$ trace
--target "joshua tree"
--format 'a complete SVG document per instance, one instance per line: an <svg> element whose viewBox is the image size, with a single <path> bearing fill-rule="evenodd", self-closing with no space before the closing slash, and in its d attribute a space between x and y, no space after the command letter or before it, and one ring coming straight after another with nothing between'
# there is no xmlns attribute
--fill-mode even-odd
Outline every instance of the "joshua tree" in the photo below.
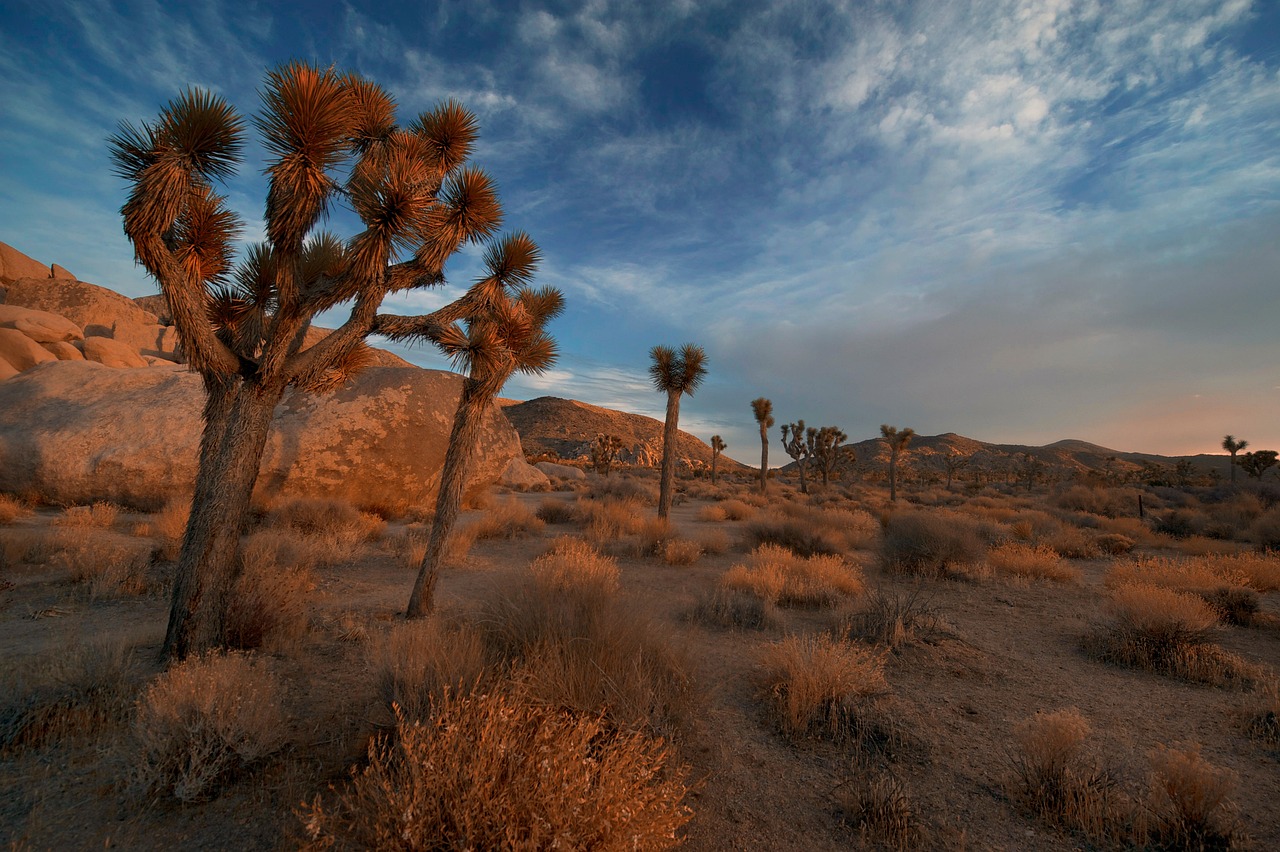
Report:
<svg viewBox="0 0 1280 852"><path fill-rule="evenodd" d="M1228 434L1224 438L1222 442L1222 446L1230 455L1230 482L1234 485L1236 481L1236 459L1237 453L1247 448L1248 442L1245 440L1236 441L1232 435Z"/></svg>
<svg viewBox="0 0 1280 852"><path fill-rule="evenodd" d="M969 465L970 457L959 452L952 448L949 452L941 457L942 463L946 471L946 489L951 491L954 476L957 471Z"/></svg>
<svg viewBox="0 0 1280 852"><path fill-rule="evenodd" d="M811 427L806 430L806 440L809 456L814 459L816 466L821 473L824 489L829 483L830 475L840 460L842 453L841 444L847 440L848 436L836 426L825 426L817 429ZM853 452L852 448L845 448L844 453L849 455Z"/></svg>
<svg viewBox="0 0 1280 852"><path fill-rule="evenodd" d="M613 463L624 445L622 439L613 435L598 435L591 447L591 461L596 472L608 477L611 471Z"/></svg>
<svg viewBox="0 0 1280 852"><path fill-rule="evenodd" d="M1276 466L1280 454L1271 450L1259 450L1246 453L1239 459L1239 466L1251 477L1259 481L1270 467Z"/></svg>
<svg viewBox="0 0 1280 852"><path fill-rule="evenodd" d="M714 486L717 482L717 463L719 455L723 452L727 445L723 440L720 435L713 435L711 439L710 444L712 451L711 474L711 480Z"/></svg>
<svg viewBox="0 0 1280 852"><path fill-rule="evenodd" d="M896 502L896 491L898 463L901 454L905 452L915 434L914 430L909 427L900 430L896 427L883 424L880 428L882 437L890 451L889 476L891 495L891 502Z"/></svg>
<svg viewBox="0 0 1280 852"><path fill-rule="evenodd" d="M454 323L480 315L519 280L521 237L491 248L490 273L456 301L428 315L412 317L377 315L382 299L390 293L442 285L446 260L464 244L493 237L501 221L501 207L489 177L465 164L478 128L473 114L450 101L398 128L393 100L378 86L358 77L293 62L268 73L255 123L266 151L269 182L264 219L266 242L252 248L233 272L232 253L241 223L213 185L234 173L244 145L244 120L222 97L192 89L168 103L153 123L123 124L109 142L117 173L129 183L122 218L138 262L155 278L170 307L191 368L201 374L206 394L203 432L191 511L177 566L164 653L170 660L224 644L225 615L242 563L239 543L273 414L286 389L319 392L339 386L368 362L364 338L374 332L399 340L435 342L452 339ZM333 204L347 202L364 226L348 240L315 229ZM317 312L349 304L343 325L316 345L302 350L305 333Z"/></svg>
<svg viewBox="0 0 1280 852"><path fill-rule="evenodd" d="M433 608L435 587L442 568L448 541L459 513L468 466L476 448L485 414L513 372L542 373L556 361L556 344L544 330L547 322L563 311L562 293L550 287L536 290L518 289L513 295L497 292L487 309L465 320L465 329L454 323L439 332L437 343L446 354L468 370L455 416L442 470L435 511L429 542L405 614L410 618L426 617ZM537 248L525 235L515 235L487 254L489 278L502 278L522 287L530 278L539 259Z"/></svg>
<svg viewBox="0 0 1280 852"><path fill-rule="evenodd" d="M673 348L661 345L653 347L650 352L652 363L649 370L655 389L668 395L664 428L661 480L658 515L663 518L668 517L673 498L673 486L680 401L681 395L688 393L691 397L706 375L706 355L702 348L690 343L683 346L678 352Z"/></svg>
<svg viewBox="0 0 1280 852"><path fill-rule="evenodd" d="M794 423L781 426L781 432L784 449L791 458L796 461L799 473L801 493L808 493L806 474L810 448L805 441L805 423L802 419Z"/></svg>
<svg viewBox="0 0 1280 852"><path fill-rule="evenodd" d="M762 452L759 485L760 494L765 494L767 487L768 457L768 430L776 424L772 413L772 404L770 400L762 397L752 401L753 414L759 426L762 446Z"/></svg>

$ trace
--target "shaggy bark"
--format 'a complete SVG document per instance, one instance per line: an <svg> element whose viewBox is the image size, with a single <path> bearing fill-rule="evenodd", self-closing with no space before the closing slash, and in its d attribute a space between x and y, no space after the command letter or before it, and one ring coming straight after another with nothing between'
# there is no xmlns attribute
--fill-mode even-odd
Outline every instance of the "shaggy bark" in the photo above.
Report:
<svg viewBox="0 0 1280 852"><path fill-rule="evenodd" d="M759 479L759 490L761 494L765 494L767 487L768 455L768 438L767 427L765 423L761 421L760 426L760 432L762 447L761 465Z"/></svg>
<svg viewBox="0 0 1280 852"><path fill-rule="evenodd" d="M662 467L658 515L662 518L668 517L673 500L673 489L676 460L676 446L680 405L680 393L669 391L668 396L664 429Z"/></svg>

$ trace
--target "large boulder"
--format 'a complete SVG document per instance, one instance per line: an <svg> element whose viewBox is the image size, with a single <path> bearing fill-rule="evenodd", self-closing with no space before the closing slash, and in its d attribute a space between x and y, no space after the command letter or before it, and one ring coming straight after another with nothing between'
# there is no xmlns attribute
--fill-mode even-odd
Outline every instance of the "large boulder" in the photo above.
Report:
<svg viewBox="0 0 1280 852"><path fill-rule="evenodd" d="M50 268L6 244L0 241L0 279L9 282L23 278L48 278L50 274Z"/></svg>
<svg viewBox="0 0 1280 852"><path fill-rule="evenodd" d="M113 370L85 360L46 363L0 384L0 491L33 493L53 502L82 503L103 499L141 507L158 507L174 494L189 490L195 477L204 395L200 377L177 366L137 370ZM456 374L412 368L372 368L365 370L344 388L328 395L290 394L278 408L261 466L258 485L259 497L314 496L342 498L362 507L396 510L433 504L462 381ZM496 481L512 457L522 454L517 434L495 407L486 416L469 478L469 488Z"/></svg>
<svg viewBox="0 0 1280 852"><path fill-rule="evenodd" d="M60 342L46 343L40 345L52 354L59 360L85 360L83 352L72 343L59 341Z"/></svg>
<svg viewBox="0 0 1280 852"><path fill-rule="evenodd" d="M149 367L148 362L131 347L120 341L106 337L90 336L83 341L83 352L85 359L118 369Z"/></svg>
<svg viewBox="0 0 1280 852"><path fill-rule="evenodd" d="M159 354L159 344L163 329L155 315L140 308L131 299L106 288L85 282L47 277L42 279L24 278L10 283L5 303L49 312L66 318L82 329L85 337L99 336L114 339L128 346L136 352Z"/></svg>
<svg viewBox="0 0 1280 852"><path fill-rule="evenodd" d="M57 314L9 304L0 304L0 328L12 328L22 332L37 343L49 343L78 340L85 336L76 324Z"/></svg>
<svg viewBox="0 0 1280 852"><path fill-rule="evenodd" d="M11 368L19 372L27 370L41 363L56 360L56 356L22 332L12 328L0 328L0 361L6 362Z"/></svg>
<svg viewBox="0 0 1280 852"><path fill-rule="evenodd" d="M519 490L540 490L549 488L550 482L548 476L536 467L530 464L522 456L512 457L499 479L500 484Z"/></svg>
<svg viewBox="0 0 1280 852"><path fill-rule="evenodd" d="M536 468L547 476L566 481L586 480L586 473L580 468L568 465L563 465L551 462L543 461L535 464Z"/></svg>

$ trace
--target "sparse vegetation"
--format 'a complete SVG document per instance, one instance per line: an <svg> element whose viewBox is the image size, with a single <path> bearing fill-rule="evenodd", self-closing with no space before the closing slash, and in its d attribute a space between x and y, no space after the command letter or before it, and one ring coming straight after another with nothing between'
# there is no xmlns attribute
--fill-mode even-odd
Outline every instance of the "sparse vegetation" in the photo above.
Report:
<svg viewBox="0 0 1280 852"><path fill-rule="evenodd" d="M820 555L804 557L778 545L764 544L753 551L748 562L733 566L720 580L725 589L748 592L774 605L807 608L831 607L847 598L857 596L866 589L862 571L838 556Z"/></svg>
<svg viewBox="0 0 1280 852"><path fill-rule="evenodd" d="M1151 811L1155 819L1150 832L1155 845L1163 849L1235 849L1243 846L1245 838L1238 824L1236 812L1230 798L1236 785L1235 774L1211 764L1201 756L1199 746L1192 745L1180 748L1158 747L1151 755Z"/></svg>
<svg viewBox="0 0 1280 852"><path fill-rule="evenodd" d="M978 523L968 517L954 513L915 511L893 512L886 521L881 549L881 560L885 569L892 572L931 576L943 576L956 573L963 567L977 562L987 552Z"/></svg>
<svg viewBox="0 0 1280 852"><path fill-rule="evenodd" d="M874 700L888 693L888 685L884 676L882 655L866 647L820 635L788 637L765 647L761 653L761 686L769 703L770 717L785 735L792 738L816 737L837 740L861 740L879 721Z"/></svg>

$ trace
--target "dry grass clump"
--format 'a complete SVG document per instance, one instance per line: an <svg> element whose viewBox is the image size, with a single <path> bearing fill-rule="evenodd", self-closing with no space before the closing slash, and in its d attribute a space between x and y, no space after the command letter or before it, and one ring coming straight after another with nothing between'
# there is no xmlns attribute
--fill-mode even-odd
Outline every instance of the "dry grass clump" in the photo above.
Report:
<svg viewBox="0 0 1280 852"><path fill-rule="evenodd" d="M1110 772L1098 768L1084 753L1084 745L1092 731L1084 717L1074 707L1049 713L1038 713L1022 722L1014 731L1015 751L1013 755L1014 775L1009 785L1010 797L1025 810L1053 825L1079 831L1093 839L1118 838L1128 820L1129 803Z"/></svg>
<svg viewBox="0 0 1280 852"><path fill-rule="evenodd" d="M1248 530L1248 539L1261 550L1268 551L1280 551L1280 506L1275 506L1257 518L1250 526Z"/></svg>
<svg viewBox="0 0 1280 852"><path fill-rule="evenodd" d="M746 526L744 533L746 541L753 546L772 544L784 547L804 556L821 554L834 555L869 545L878 534L878 525L868 513L856 510L826 509L794 504L784 504L781 514L753 521Z"/></svg>
<svg viewBox="0 0 1280 852"><path fill-rule="evenodd" d="M167 581L160 573L153 571L151 548L136 542L99 542L86 533L93 528L85 526L66 531L61 538L60 549L52 561L69 571L71 581L83 586L91 599L140 596L162 592Z"/></svg>
<svg viewBox="0 0 1280 852"><path fill-rule="evenodd" d="M1127 554L1135 548L1136 543L1132 538L1118 533L1104 533L1095 537L1094 544L1102 553L1114 556Z"/></svg>
<svg viewBox="0 0 1280 852"><path fill-rule="evenodd" d="M868 648L823 635L813 636L791 636L766 646L760 654L761 667L760 686L768 698L771 717L785 735L794 739L816 737L825 739L861 741L882 723L874 709L875 699L888 693L883 655Z"/></svg>
<svg viewBox="0 0 1280 852"><path fill-rule="evenodd" d="M160 511L152 515L147 523L149 536L155 539L160 546L162 558L169 561L177 560L188 522L191 506L191 497L171 497Z"/></svg>
<svg viewBox="0 0 1280 852"><path fill-rule="evenodd" d="M576 507L573 503L559 498L548 498L541 501L535 511L536 516L545 523L555 525L572 523L577 517Z"/></svg>
<svg viewBox="0 0 1280 852"><path fill-rule="evenodd" d="M104 501L98 501L89 506L73 506L66 509L63 514L54 519L52 523L58 526L106 529L113 527L119 517L119 507Z"/></svg>
<svg viewBox="0 0 1280 852"><path fill-rule="evenodd" d="M549 593L570 593L592 599L604 599L616 593L620 584L620 573L616 559L603 555L587 541L567 536L555 539L547 552L533 561L530 567L536 582Z"/></svg>
<svg viewBox="0 0 1280 852"><path fill-rule="evenodd" d="M884 645L891 649L920 642L930 642L937 636L946 632L945 623L929 599L923 597L919 589L897 594L876 589L867 595L860 610L851 615L840 627L839 634L849 639Z"/></svg>
<svg viewBox="0 0 1280 852"><path fill-rule="evenodd" d="M748 592L779 606L818 608L833 606L846 598L862 594L865 589L865 581L861 570L838 556L817 555L806 558L778 545L764 544L754 550L746 563L735 565L720 579L723 588Z"/></svg>
<svg viewBox="0 0 1280 852"><path fill-rule="evenodd" d="M729 551L734 543L728 534L722 530L711 530L699 535L697 542L705 554L718 555Z"/></svg>
<svg viewBox="0 0 1280 852"><path fill-rule="evenodd" d="M996 574L1033 579L1040 579L1066 583L1079 583L1083 573L1077 568L1065 562L1055 550L1045 545L1032 546L1021 542L1009 542L991 549L987 554L987 562Z"/></svg>
<svg viewBox="0 0 1280 852"><path fill-rule="evenodd" d="M658 498L658 488L654 483L628 476L597 478L590 479L586 494L592 500L601 500L608 499L617 501L638 503L643 506L655 506Z"/></svg>
<svg viewBox="0 0 1280 852"><path fill-rule="evenodd" d="M703 507L697 514L697 520L705 522L723 522L727 520L727 514L720 503L714 503Z"/></svg>
<svg viewBox="0 0 1280 852"><path fill-rule="evenodd" d="M1237 580L1257 592L1266 593L1280 590L1280 553L1240 553L1205 557L1205 561L1211 570L1223 577Z"/></svg>
<svg viewBox="0 0 1280 852"><path fill-rule="evenodd" d="M385 522L375 514L362 512L343 500L316 498L294 498L272 506L268 519L271 526L292 531L302 536L313 537L323 540L334 547L348 552L381 536L385 528Z"/></svg>
<svg viewBox="0 0 1280 852"><path fill-rule="evenodd" d="M578 516L581 522L585 524L585 534L591 540L598 543L614 541L624 535L634 534L641 529L647 516L640 503L628 500L606 499L602 500L580 501L577 506Z"/></svg>
<svg viewBox="0 0 1280 852"><path fill-rule="evenodd" d="M75 737L95 736L105 728L120 722L126 717L135 690L136 670L132 654L120 643L90 642L76 644L41 659L10 668L5 676L0 701L0 754L28 748L38 748L53 742Z"/></svg>
<svg viewBox="0 0 1280 852"><path fill-rule="evenodd" d="M1260 690L1256 706L1246 715L1244 728L1249 736L1275 749L1280 749L1280 684L1273 680Z"/></svg>
<svg viewBox="0 0 1280 852"><path fill-rule="evenodd" d="M586 571L547 569L485 601L475 624L483 636L492 659L500 665L512 666L517 680L532 699L589 715L605 714L617 724L670 736L684 730L690 723L694 696L688 664L666 629L658 629L644 613L610 589L603 557L596 554L592 560L602 560ZM563 576L565 582L552 582L545 578Z"/></svg>
<svg viewBox="0 0 1280 852"><path fill-rule="evenodd" d="M265 648L280 651L295 643L307 633L309 626L308 599L316 584L313 569L313 557L308 554L294 555L288 541L268 531L250 536L242 545L244 568L229 604L225 628L228 644L244 649Z"/></svg>
<svg viewBox="0 0 1280 852"><path fill-rule="evenodd" d="M1065 509L1113 518L1137 513L1138 492L1131 488L1092 487L1085 485L1074 485L1054 497L1052 501L1057 506Z"/></svg>
<svg viewBox="0 0 1280 852"><path fill-rule="evenodd" d="M398 707L404 719L412 722L429 720L435 706L444 700L447 693L465 694L482 687L493 679L486 665L486 651L483 637L474 629L462 623L447 623L435 618L398 623L370 643L369 664L375 678L379 694L389 712Z"/></svg>
<svg viewBox="0 0 1280 852"><path fill-rule="evenodd" d="M698 514L698 520L713 522L750 520L756 513L756 508L740 499L732 498L705 506Z"/></svg>
<svg viewBox="0 0 1280 852"><path fill-rule="evenodd" d="M394 553L405 568L409 570L416 570L420 567L428 548L430 533L429 528L415 527L410 527L393 540Z"/></svg>
<svg viewBox="0 0 1280 852"><path fill-rule="evenodd" d="M282 746L286 719L279 698L280 684L263 662L239 653L194 657L173 667L155 679L138 700L133 721L133 737L138 757L132 768L134 786L146 796L175 798L186 803L211 797L228 778L258 762Z"/></svg>
<svg viewBox="0 0 1280 852"><path fill-rule="evenodd" d="M885 569L892 572L931 576L945 576L956 573L981 559L986 550L978 522L957 513L930 511L898 511L887 517L881 548L881 560Z"/></svg>
<svg viewBox="0 0 1280 852"><path fill-rule="evenodd" d="M909 852L926 846L928 834L917 811L909 788L905 782L890 773L859 771L837 789L837 804L843 822L858 830L863 846L893 850L897 852Z"/></svg>
<svg viewBox="0 0 1280 852"><path fill-rule="evenodd" d="M481 518L470 526L476 540L495 539L510 539L540 533L545 525L535 512L516 499L509 498L499 502L487 509Z"/></svg>
<svg viewBox="0 0 1280 852"><path fill-rule="evenodd" d="M32 509L22 501L10 494L0 493L0 525L9 524L20 518L26 517L32 514Z"/></svg>
<svg viewBox="0 0 1280 852"><path fill-rule="evenodd" d="M327 805L317 798L303 813L310 848L425 849L666 849L678 844L677 832L693 815L684 802L688 789L686 768L671 765L669 746L639 733L614 731L603 718L577 715L498 694L450 695L437 704L434 725L399 723L397 737L371 744L366 767Z"/></svg>
<svg viewBox="0 0 1280 852"><path fill-rule="evenodd" d="M680 566L691 565L697 562L702 556L704 552L702 544L698 541L677 538L667 539L662 549L662 559L666 564Z"/></svg>
<svg viewBox="0 0 1280 852"><path fill-rule="evenodd" d="M1247 586L1247 576L1240 567L1247 560L1228 557L1206 557L1190 559L1175 559L1155 557L1143 557L1137 559L1118 562L1108 571L1105 581L1110 588L1127 583L1143 583L1199 596L1214 609L1222 620L1229 623L1245 625L1251 624L1259 609L1260 604L1257 592ZM1259 579L1266 581L1265 573Z"/></svg>
<svg viewBox="0 0 1280 852"><path fill-rule="evenodd" d="M1155 847L1161 849L1198 850L1226 850L1243 848L1247 842L1230 797L1237 783L1235 775L1229 770L1213 766L1201 756L1198 744L1182 748L1157 747L1151 756L1151 800L1149 806L1152 818L1148 831Z"/></svg>
<svg viewBox="0 0 1280 852"><path fill-rule="evenodd" d="M1130 582L1118 585L1111 592L1109 618L1084 640L1085 651L1105 662L1147 669L1209 684L1243 686L1251 685L1261 677L1257 667L1209 642L1218 622L1218 614L1198 596L1147 584Z"/></svg>
<svg viewBox="0 0 1280 852"><path fill-rule="evenodd" d="M772 629L778 626L779 620L776 608L772 602L746 590L720 587L702 595L689 615L690 619L705 625L729 629L762 630Z"/></svg>

